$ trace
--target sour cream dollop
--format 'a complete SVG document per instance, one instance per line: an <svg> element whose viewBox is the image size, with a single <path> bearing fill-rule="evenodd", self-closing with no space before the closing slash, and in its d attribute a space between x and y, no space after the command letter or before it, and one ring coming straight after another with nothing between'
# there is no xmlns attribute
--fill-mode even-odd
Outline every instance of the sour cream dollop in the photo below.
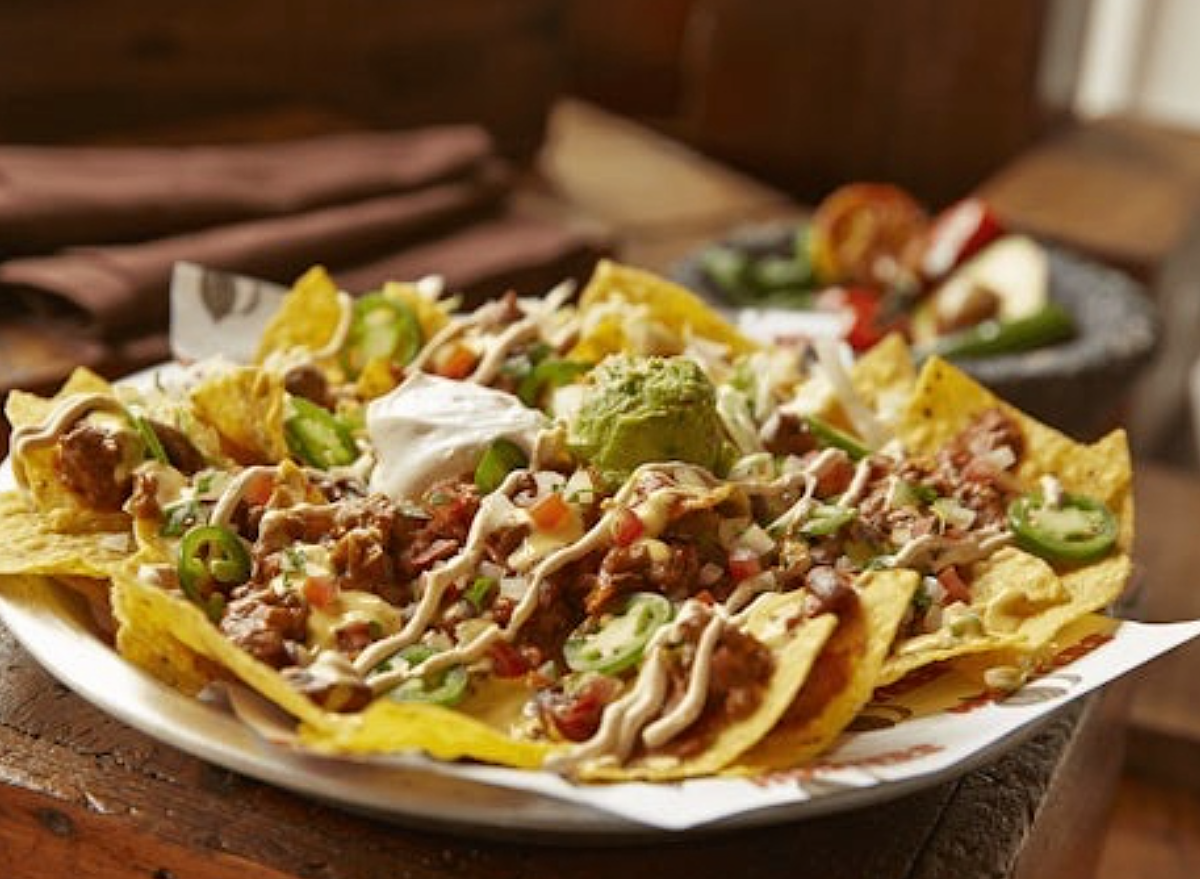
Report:
<svg viewBox="0 0 1200 879"><path fill-rule="evenodd" d="M370 489L397 499L414 498L437 481L472 472L485 448L497 439L506 438L531 455L539 432L549 425L543 413L525 406L514 395L470 382L457 381L417 372L388 394L369 403L365 424L378 461L370 479Z"/></svg>

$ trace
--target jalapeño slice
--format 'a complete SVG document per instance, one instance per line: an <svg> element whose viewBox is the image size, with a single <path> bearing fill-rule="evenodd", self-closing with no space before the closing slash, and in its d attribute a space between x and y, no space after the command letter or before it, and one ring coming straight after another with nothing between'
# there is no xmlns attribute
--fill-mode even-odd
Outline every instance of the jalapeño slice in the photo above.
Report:
<svg viewBox="0 0 1200 879"><path fill-rule="evenodd" d="M509 439L501 438L494 441L484 452L475 470L474 479L476 486L483 495L496 491L511 471L528 466L528 459L524 451Z"/></svg>
<svg viewBox="0 0 1200 879"><path fill-rule="evenodd" d="M148 456L159 463L171 464L168 455L162 443L148 419L137 413L129 412L129 419L135 431L141 440Z"/></svg>
<svg viewBox="0 0 1200 879"><path fill-rule="evenodd" d="M824 537L834 534L857 517L857 510L852 507L845 507L832 504L820 504L814 510L810 518L799 528L802 534L809 537Z"/></svg>
<svg viewBox="0 0 1200 879"><path fill-rule="evenodd" d="M187 598L205 610L211 618L219 618L224 604L224 594L232 587L247 581L251 572L251 558L239 536L231 529L218 525L206 525L192 528L184 534L180 546L178 573L180 586Z"/></svg>
<svg viewBox="0 0 1200 879"><path fill-rule="evenodd" d="M814 415L804 415L804 421L809 431L821 446L838 448L846 452L850 458L857 461L869 455L871 450L856 438Z"/></svg>
<svg viewBox="0 0 1200 879"><path fill-rule="evenodd" d="M617 674L635 665L641 658L645 647L654 633L671 619L673 613L671 604L664 596L654 593L639 592L631 595L620 614L598 625L590 621L586 622L568 637L563 647L564 657L569 668L578 672L592 671L607 674Z"/></svg>
<svg viewBox="0 0 1200 879"><path fill-rule="evenodd" d="M309 465L322 469L351 464L358 456L358 450L348 427L326 409L302 397L291 397L290 404L294 413L285 420L284 427L289 449L299 458Z"/></svg>
<svg viewBox="0 0 1200 879"><path fill-rule="evenodd" d="M1101 558L1111 550L1118 536L1118 526L1115 516L1101 501L1082 495L1064 494L1059 505L1049 506L1039 492L1020 496L1011 502L1007 512L1008 522L1016 537L1018 545L1029 552L1052 561L1073 562L1088 562Z"/></svg>
<svg viewBox="0 0 1200 879"><path fill-rule="evenodd" d="M460 664L419 678L408 679L390 691L388 695L392 700L402 702L416 702L452 706L460 702L466 691L469 676L466 668ZM415 667L437 653L438 651L424 644L413 644L400 651L399 658L407 662L410 667Z"/></svg>
<svg viewBox="0 0 1200 879"><path fill-rule="evenodd" d="M410 307L379 293L374 293L362 297L355 301L351 324L342 356L343 365L351 376L357 376L370 360L383 359L405 365L415 357L423 341L420 323Z"/></svg>

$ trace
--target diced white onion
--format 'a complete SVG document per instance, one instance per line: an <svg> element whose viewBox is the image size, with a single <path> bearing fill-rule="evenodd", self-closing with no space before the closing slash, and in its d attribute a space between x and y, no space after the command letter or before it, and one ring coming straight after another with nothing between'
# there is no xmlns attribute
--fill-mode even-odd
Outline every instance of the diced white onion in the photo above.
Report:
<svg viewBox="0 0 1200 879"><path fill-rule="evenodd" d="M775 546L775 542L766 531L756 524L751 524L739 537L736 543L749 549L757 555L762 556L770 552Z"/></svg>
<svg viewBox="0 0 1200 879"><path fill-rule="evenodd" d="M501 596L509 599L518 600L524 596L528 585L528 578L520 576L511 576L501 578L499 584L499 591Z"/></svg>

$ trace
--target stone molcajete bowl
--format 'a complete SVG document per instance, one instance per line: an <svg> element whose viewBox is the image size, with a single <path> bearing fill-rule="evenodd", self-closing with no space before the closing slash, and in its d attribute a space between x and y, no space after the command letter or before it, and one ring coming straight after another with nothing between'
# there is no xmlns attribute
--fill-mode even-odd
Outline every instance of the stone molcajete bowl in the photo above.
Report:
<svg viewBox="0 0 1200 879"><path fill-rule="evenodd" d="M1142 286L1123 273L1060 247L1046 246L1049 259L1049 297L1069 311L1076 329L1073 338L1025 352L958 359L953 361L1008 402L1051 425L1078 438L1089 439L1112 427L1139 374L1152 358L1161 332L1155 309ZM793 244L794 225L776 225L739 230L719 243L723 246L744 250L749 256L788 255ZM676 263L671 273L674 279L719 307L732 307L720 288L706 275L699 250Z"/></svg>

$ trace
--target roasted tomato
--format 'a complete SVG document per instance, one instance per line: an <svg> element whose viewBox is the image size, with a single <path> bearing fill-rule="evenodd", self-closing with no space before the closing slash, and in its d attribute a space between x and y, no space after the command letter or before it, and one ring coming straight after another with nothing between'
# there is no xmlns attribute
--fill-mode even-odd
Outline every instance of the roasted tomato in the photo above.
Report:
<svg viewBox="0 0 1200 879"><path fill-rule="evenodd" d="M907 193L893 185L873 183L853 183L837 189L822 201L812 217L810 244L811 254L818 277L824 282L863 285L885 290L906 284L914 274L912 266L918 255L928 227L928 218L922 207Z"/></svg>

